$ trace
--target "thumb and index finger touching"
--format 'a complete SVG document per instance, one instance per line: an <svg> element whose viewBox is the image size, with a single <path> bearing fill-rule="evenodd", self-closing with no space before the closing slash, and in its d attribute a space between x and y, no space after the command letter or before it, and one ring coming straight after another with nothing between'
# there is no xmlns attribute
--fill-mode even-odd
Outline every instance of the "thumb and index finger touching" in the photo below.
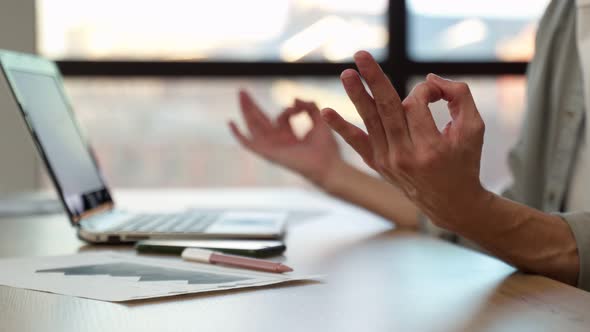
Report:
<svg viewBox="0 0 590 332"><path fill-rule="evenodd" d="M472 116L479 115L469 87L466 83L449 80L431 73L427 75L427 80L425 81L433 84L440 89L442 99L448 102L448 106L452 117L454 120L462 116Z"/></svg>

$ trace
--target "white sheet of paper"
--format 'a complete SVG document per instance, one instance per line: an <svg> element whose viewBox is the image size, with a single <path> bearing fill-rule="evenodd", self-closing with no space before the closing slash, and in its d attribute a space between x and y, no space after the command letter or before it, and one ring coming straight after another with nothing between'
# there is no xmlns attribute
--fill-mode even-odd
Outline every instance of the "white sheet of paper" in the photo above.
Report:
<svg viewBox="0 0 590 332"><path fill-rule="evenodd" d="M147 257L110 252L99 252L97 253L85 253L63 256L57 256L5 259L0 260L0 285L34 290L105 301L120 302L185 294L208 292L239 288L256 287L299 280L311 280L313 276L295 276L280 274L258 272L212 265L195 263L178 260Z"/></svg>

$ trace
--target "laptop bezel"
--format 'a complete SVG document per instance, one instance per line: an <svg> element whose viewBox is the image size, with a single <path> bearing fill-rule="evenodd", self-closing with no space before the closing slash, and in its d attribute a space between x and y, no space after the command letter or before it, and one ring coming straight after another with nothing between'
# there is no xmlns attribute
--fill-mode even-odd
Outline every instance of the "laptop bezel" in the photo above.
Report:
<svg viewBox="0 0 590 332"><path fill-rule="evenodd" d="M60 71L54 62L34 55L3 50L0 50L0 69L10 88L12 94L18 105L20 113L34 143L56 189L72 225L79 226L79 221L88 216L110 210L114 208L114 202L90 144L80 127L64 88L63 81ZM12 70L35 74L50 76L55 80L57 88L61 94L69 115L75 126L77 132L92 161L103 186L92 193L91 199L84 197L84 193L79 193L79 199L84 203L76 208L68 205L68 199L47 156L42 143L35 131L32 121L28 118L25 99L21 97L11 73Z"/></svg>

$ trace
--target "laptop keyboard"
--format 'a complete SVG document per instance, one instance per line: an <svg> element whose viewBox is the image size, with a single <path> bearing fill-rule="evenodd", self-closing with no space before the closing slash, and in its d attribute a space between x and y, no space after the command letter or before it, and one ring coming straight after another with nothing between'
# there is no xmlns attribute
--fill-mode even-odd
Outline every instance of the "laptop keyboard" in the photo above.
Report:
<svg viewBox="0 0 590 332"><path fill-rule="evenodd" d="M139 214L132 217L126 222L110 231L114 232L153 233L186 233L201 232L218 219L220 213L186 212L187 213L156 214Z"/></svg>

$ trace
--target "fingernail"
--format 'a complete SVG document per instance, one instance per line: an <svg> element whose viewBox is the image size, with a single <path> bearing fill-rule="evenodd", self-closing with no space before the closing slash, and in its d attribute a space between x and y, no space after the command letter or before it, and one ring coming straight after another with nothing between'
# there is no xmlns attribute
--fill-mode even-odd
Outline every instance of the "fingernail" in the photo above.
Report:
<svg viewBox="0 0 590 332"><path fill-rule="evenodd" d="M372 58L371 54L366 51L359 51L355 53L354 58L356 65L362 67L363 65L364 67L366 63L372 59Z"/></svg>
<svg viewBox="0 0 590 332"><path fill-rule="evenodd" d="M343 81L347 81L353 78L356 74L357 73L353 70L351 69L347 69L343 71L340 76Z"/></svg>
<svg viewBox="0 0 590 332"><path fill-rule="evenodd" d="M354 55L354 59L357 60L362 60L371 58L371 54L369 52L363 50L356 52Z"/></svg>
<svg viewBox="0 0 590 332"><path fill-rule="evenodd" d="M433 73L429 73L427 76L427 79L433 79L439 81L447 81L447 80L438 75L437 75Z"/></svg>

